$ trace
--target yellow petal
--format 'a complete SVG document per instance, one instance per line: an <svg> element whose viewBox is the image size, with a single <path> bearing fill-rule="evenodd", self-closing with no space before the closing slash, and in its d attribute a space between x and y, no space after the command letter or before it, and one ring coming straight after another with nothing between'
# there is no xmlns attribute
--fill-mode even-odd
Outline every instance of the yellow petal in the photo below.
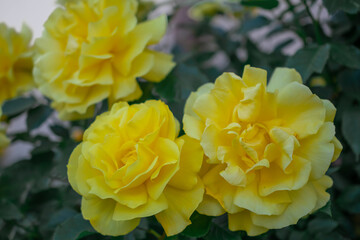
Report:
<svg viewBox="0 0 360 240"><path fill-rule="evenodd" d="M317 200L316 205L312 212L314 212L319 209L325 206L326 204L330 199L330 195L326 190L331 187L333 183L332 179L328 176L324 175L323 177L317 180L312 182L314 188L317 195Z"/></svg>
<svg viewBox="0 0 360 240"><path fill-rule="evenodd" d="M308 160L295 156L294 159L288 167L285 173L281 168L274 164L269 168L263 168L261 171L259 189L259 194L262 196L267 196L275 192L285 190L290 191L299 189L305 185L308 181L310 175L311 169L311 164Z"/></svg>
<svg viewBox="0 0 360 240"><path fill-rule="evenodd" d="M299 219L309 214L313 210L316 205L317 200L317 196L315 190L309 184L296 191L288 191L292 202L288 205L284 212L279 215L268 216L264 215L251 214L251 218L256 225L271 229L279 229L297 223Z"/></svg>
<svg viewBox="0 0 360 240"><path fill-rule="evenodd" d="M242 96L242 90L245 86L246 85L245 83L240 77L233 73L223 73L221 76L216 79L215 84L215 88L218 89L225 90L230 96L230 93L235 98L239 100Z"/></svg>
<svg viewBox="0 0 360 240"><path fill-rule="evenodd" d="M243 90L244 96L244 97L240 102L236 108L237 112L237 116L240 121L251 122L252 122L256 121L259 115L261 110L262 100L264 92L264 88L262 84L258 84L252 87L249 87Z"/></svg>
<svg viewBox="0 0 360 240"><path fill-rule="evenodd" d="M204 132L202 136L202 139L200 143L203 148L204 152L209 159L210 162L216 162L217 158L217 150L220 145L221 147L221 140L219 136L220 134L220 130L215 124L211 124L205 128Z"/></svg>
<svg viewBox="0 0 360 240"><path fill-rule="evenodd" d="M173 61L173 56L169 54L148 50L146 51L152 55L154 59L154 63L151 69L144 75L138 75L141 76L147 80L153 82L159 82L163 80L170 72L175 66L176 65Z"/></svg>
<svg viewBox="0 0 360 240"><path fill-rule="evenodd" d="M166 32L167 24L167 18L165 14L154 19L138 24L134 30L131 34L131 37L139 37L146 38L150 36L148 44L151 45L159 42L165 33Z"/></svg>
<svg viewBox="0 0 360 240"><path fill-rule="evenodd" d="M204 131L205 126L204 122L192 116L185 114L183 118L183 123L184 127L183 127L185 132L188 136L197 140L200 140L202 135Z"/></svg>
<svg viewBox="0 0 360 240"><path fill-rule="evenodd" d="M116 221L113 219L113 215L115 208L116 204L113 200L109 199L103 200L105 199L95 198L97 197L88 199L83 198L81 208L83 215L85 219L90 220L91 225L93 226L95 230L103 235L116 236L125 235L132 231L140 222L140 218L135 219L126 221Z"/></svg>
<svg viewBox="0 0 360 240"><path fill-rule="evenodd" d="M156 200L149 198L146 204L143 205L136 208L130 208L124 205L117 203L115 209L114 208L113 220L118 221L132 220L133 219L152 216L168 208L168 204L167 200L165 196L161 196Z"/></svg>
<svg viewBox="0 0 360 240"><path fill-rule="evenodd" d="M279 91L277 100L278 106L278 117L283 120L283 125L292 129L295 131L300 139L312 134L316 133L324 122L326 112L322 102L316 95L312 94L309 88L296 82L294 82L287 85Z"/></svg>
<svg viewBox="0 0 360 240"><path fill-rule="evenodd" d="M300 143L300 147L295 151L295 154L310 161L311 165L311 178L318 179L324 175L329 167L333 158L334 154L334 150L335 148L333 143L330 142L334 139L335 132L335 128L334 124L330 122L326 122L321 127L316 135L313 135L303 139Z"/></svg>
<svg viewBox="0 0 360 240"><path fill-rule="evenodd" d="M89 193L98 197L102 199L113 199L114 202L118 202L131 208L135 208L140 206L146 203L148 199L147 193L144 185L140 185L140 186L136 188L123 190L115 193L114 189L111 189L106 183L103 176L98 176L100 177L95 177L87 180L87 182L91 189L90 189Z"/></svg>
<svg viewBox="0 0 360 240"><path fill-rule="evenodd" d="M178 142L183 140L183 144L181 148L180 161L179 169L169 182L169 185L179 189L187 190L191 190L197 183L198 179L197 174L200 170L202 163L204 154L200 144L199 145L199 141L193 139L185 135L178 139Z"/></svg>
<svg viewBox="0 0 360 240"><path fill-rule="evenodd" d="M157 199L162 193L164 189L170 180L179 169L179 162L180 154L178 146L172 141L168 139L163 138L159 138L157 141L157 147L154 151L158 153L160 164L157 169L152 175L150 179L146 182L146 186L149 194L153 199Z"/></svg>
<svg viewBox="0 0 360 240"><path fill-rule="evenodd" d="M222 207L217 200L210 196L206 194L205 193L202 201L199 205L197 209L197 211L201 214L211 216L219 216L224 214L225 212L225 211Z"/></svg>
<svg viewBox="0 0 360 240"><path fill-rule="evenodd" d="M265 87L267 84L267 73L265 70L258 68L250 67L249 65L245 66L245 67L242 79L246 83L248 87L256 86L259 83Z"/></svg>
<svg viewBox="0 0 360 240"><path fill-rule="evenodd" d="M333 122L335 117L336 111L336 109L334 105L328 100L322 100L325 108L326 110L326 114L325 121Z"/></svg>
<svg viewBox="0 0 360 240"><path fill-rule="evenodd" d="M276 192L272 194L265 197L260 196L258 190L258 184L255 180L254 182L244 188L237 188L234 199L234 202L238 207L247 209L254 213L263 215L267 215L280 214L286 209L287 203L290 201L288 192Z"/></svg>
<svg viewBox="0 0 360 240"><path fill-rule="evenodd" d="M218 164L207 172L203 177L203 181L206 191L206 193L218 201L225 210L230 213L235 213L239 211L239 207L234 204L234 199L236 191L238 188L229 184L226 180L220 176L220 172L222 172L226 166Z"/></svg>
<svg viewBox="0 0 360 240"><path fill-rule="evenodd" d="M334 137L332 141L332 144L333 142L335 148L334 151L334 155L332 159L332 162L336 161L339 157L343 148L343 147L340 141L335 137Z"/></svg>
<svg viewBox="0 0 360 240"><path fill-rule="evenodd" d="M132 64L131 68L130 75L133 76L139 77L144 75L148 73L153 69L155 63L155 59L154 55L147 52L143 52L135 58Z"/></svg>
<svg viewBox="0 0 360 240"><path fill-rule="evenodd" d="M198 115L193 111L194 104L198 97L204 94L210 93L210 91L214 88L214 84L212 83L207 83L201 86L200 86L196 92L192 92L188 98L185 105L184 112L184 113L194 117Z"/></svg>
<svg viewBox="0 0 360 240"><path fill-rule="evenodd" d="M293 82L297 82L301 84L302 84L302 80L301 76L295 69L285 68L276 68L271 78L268 86L267 89L270 92L274 92L283 88L287 85Z"/></svg>
<svg viewBox="0 0 360 240"><path fill-rule="evenodd" d="M165 231L167 236L171 236L179 233L183 231L187 225L191 224L190 217L196 209L202 200L204 192L203 186L200 180L198 183L191 191L186 191L171 187L167 187L164 192L165 197L167 198L169 207L165 210L155 215L157 219L163 227Z"/></svg>
<svg viewBox="0 0 360 240"><path fill-rule="evenodd" d="M260 226L254 225L251 218L250 211L244 210L238 213L228 215L228 221L229 229L232 231L246 231L246 233L250 236L256 236L268 231L268 229Z"/></svg>

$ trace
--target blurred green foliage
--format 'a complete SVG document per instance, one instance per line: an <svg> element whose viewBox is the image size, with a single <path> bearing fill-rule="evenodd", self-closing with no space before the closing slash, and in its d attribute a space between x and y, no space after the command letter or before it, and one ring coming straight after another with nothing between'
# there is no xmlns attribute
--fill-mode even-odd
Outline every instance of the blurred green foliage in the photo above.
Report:
<svg viewBox="0 0 360 240"><path fill-rule="evenodd" d="M177 39L172 51L178 64L171 74L162 82L157 84L140 82L145 95L138 102L147 99L162 99L167 102L177 118L181 120L186 99L190 93L206 82L213 82L222 72L231 71L241 76L243 67L248 64L268 70L270 76L275 67L284 66L296 68L302 76L305 84L311 87L313 92L332 101L338 110L335 121L338 139L342 142L344 149L340 157L330 168L328 172L334 181L329 204L314 214L299 221L297 225L278 230L274 230L257 237L249 237L243 232L230 232L227 228L227 220L224 216L213 218L194 213L192 217L194 224L187 227L183 233L173 237L165 237L162 228L153 217L143 219L139 227L127 236L119 237L105 237L96 233L87 221L83 220L80 214L80 197L69 186L66 174L66 164L73 149L78 143L72 135L73 131L82 131L90 125L94 118L65 124L55 119L48 121L53 112L47 99L40 99L34 96L17 98L3 104L3 113L9 123L25 114L27 130L9 136L13 143L24 142L34 146L29 159L22 159L10 166L0 169L0 239L39 240L83 240L100 239L104 240L163 239L203 239L208 240L229 239L233 240L248 239L300 240L305 239L360 239L360 122L360 0L325 0L321 1L303 0L295 4L288 0L239 0L223 2L235 11L244 10L241 16L222 13L207 17L200 21L189 20L183 12L196 1L185 1L176 5L169 21L176 26L175 32L185 33L190 37L185 40ZM301 46L293 56L288 56L283 52L297 40ZM50 137L38 133L37 129L46 122L54 136ZM140 17L145 19L149 12L156 8L156 4L146 4ZM222 27L214 23L219 17L229 24L235 23L233 28ZM260 41L255 41L252 33L266 29ZM107 110L108 105L104 102L98 105L96 115ZM273 41L270 39L289 33L296 37ZM312 84L313 77L324 79L324 84ZM270 41L274 46L270 49L265 49ZM327 9L330 15L322 18ZM217 64L211 64L213 59Z"/></svg>

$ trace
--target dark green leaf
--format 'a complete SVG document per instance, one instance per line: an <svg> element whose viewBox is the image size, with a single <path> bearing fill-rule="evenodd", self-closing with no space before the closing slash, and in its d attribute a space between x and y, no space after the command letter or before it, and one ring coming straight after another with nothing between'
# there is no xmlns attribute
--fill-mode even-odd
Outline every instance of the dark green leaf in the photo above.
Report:
<svg viewBox="0 0 360 240"><path fill-rule="evenodd" d="M351 110L345 111L343 115L342 128L342 132L347 142L351 148L355 155L357 160L359 160L360 150L360 109L353 109Z"/></svg>
<svg viewBox="0 0 360 240"><path fill-rule="evenodd" d="M47 225L49 228L53 228L60 224L66 220L72 217L78 213L74 210L70 208L64 208L53 214L53 216L52 216L47 224Z"/></svg>
<svg viewBox="0 0 360 240"><path fill-rule="evenodd" d="M65 138L69 138L69 131L67 129L60 125L52 125L54 126L50 126L50 128L54 134L55 134L60 137Z"/></svg>
<svg viewBox="0 0 360 240"><path fill-rule="evenodd" d="M345 94L351 97L360 101L360 72L358 69L357 71L351 70L347 70L338 75L338 80L340 85ZM345 103L341 105L350 105Z"/></svg>
<svg viewBox="0 0 360 240"><path fill-rule="evenodd" d="M358 0L323 0L323 2L326 8L328 9L329 13L333 14L338 11L344 11L348 13L353 14L357 13L360 9L360 1Z"/></svg>
<svg viewBox="0 0 360 240"><path fill-rule="evenodd" d="M360 49L354 46L339 44L332 44L331 47L331 58L338 63L347 67L355 69L360 69Z"/></svg>
<svg viewBox="0 0 360 240"><path fill-rule="evenodd" d="M336 221L330 218L315 218L309 222L309 232L314 235L320 232L324 233L328 233L332 231L336 228L337 228L338 224Z"/></svg>
<svg viewBox="0 0 360 240"><path fill-rule="evenodd" d="M234 240L240 240L242 239L239 232L233 232L228 229L227 222L227 217L228 216L224 215L214 219L211 225L210 230L206 236L204 236L204 240L217 240L221 239Z"/></svg>
<svg viewBox="0 0 360 240"><path fill-rule="evenodd" d="M244 6L253 7L258 7L266 9L272 9L278 6L279 4L278 0L241 0L241 4Z"/></svg>
<svg viewBox="0 0 360 240"><path fill-rule="evenodd" d="M84 237L83 233L91 233L95 232L92 227L88 221L84 220L81 214L77 214L64 222L57 227L54 233L53 240L75 240L79 238L80 236Z"/></svg>
<svg viewBox="0 0 360 240"><path fill-rule="evenodd" d="M244 22L243 23L240 29L240 33L243 34L245 34L251 31L268 25L269 23L270 25L270 20L267 18L263 16L258 16L258 17L251 19L248 20Z"/></svg>
<svg viewBox="0 0 360 240"><path fill-rule="evenodd" d="M3 114L7 116L11 116L19 114L29 109L36 103L36 99L32 97L21 97L7 101L3 104Z"/></svg>
<svg viewBox="0 0 360 240"><path fill-rule="evenodd" d="M45 105L41 105L33 109L31 109L28 113L27 121L27 125L28 131L29 131L33 130L41 126L53 112L53 109Z"/></svg>
<svg viewBox="0 0 360 240"><path fill-rule="evenodd" d="M360 200L360 185L355 185L346 189L340 196L337 200L337 202L339 206L340 207L346 211L352 213L360 213L360 203L359 198Z"/></svg>
<svg viewBox="0 0 360 240"><path fill-rule="evenodd" d="M318 46L305 48L301 49L293 56L288 59L286 63L286 67L294 68L300 73L305 83L311 75L315 72L317 73L321 73L326 64L330 54L330 45L324 45L322 46Z"/></svg>
<svg viewBox="0 0 360 240"><path fill-rule="evenodd" d="M318 210L318 211L327 215L331 217L332 217L331 201L329 201L325 206Z"/></svg>
<svg viewBox="0 0 360 240"><path fill-rule="evenodd" d="M210 228L212 220L212 217L202 215L196 212L194 212L190 219L192 223L192 224L187 227L182 233L183 234L190 237L202 237L207 234Z"/></svg>
<svg viewBox="0 0 360 240"><path fill-rule="evenodd" d="M0 219L7 220L17 220L21 219L23 215L17 207L17 206L10 202L3 199L3 200L0 201Z"/></svg>

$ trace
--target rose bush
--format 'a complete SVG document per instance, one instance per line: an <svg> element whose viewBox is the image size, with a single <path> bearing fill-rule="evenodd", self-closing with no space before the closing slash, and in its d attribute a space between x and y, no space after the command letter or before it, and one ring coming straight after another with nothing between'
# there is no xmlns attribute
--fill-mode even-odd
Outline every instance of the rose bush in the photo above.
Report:
<svg viewBox="0 0 360 240"><path fill-rule="evenodd" d="M294 69L276 68L268 86L266 71L246 66L242 78L230 73L225 73L218 78L215 83L206 84L190 95L185 107L184 128L187 135L200 142L207 159L201 172L206 192L204 199L197 210L205 215L217 216L227 212L231 231L244 230L251 236L258 235L270 229L279 229L295 223L301 218L324 206L328 201L330 196L325 190L333 185L331 178L325 175L332 161L336 160L341 152L342 146L335 136L334 116L336 111L334 106L327 100L322 100L311 92L309 88L302 84L301 76Z"/></svg>
<svg viewBox="0 0 360 240"><path fill-rule="evenodd" d="M84 218L89 220L93 227L102 234L115 236L127 234L139 224L141 218L155 215L169 236L180 232L191 223L189 219L192 214L202 199L204 190L202 183L197 175L202 163L203 153L200 145L195 141L187 136L176 138L179 131L179 125L166 105L160 101L151 100L141 104L129 105L124 102L115 104L110 111L97 117L96 121L85 131L83 142L73 151L68 164L68 175L69 181L74 190L82 196L81 210Z"/></svg>
<svg viewBox="0 0 360 240"><path fill-rule="evenodd" d="M30 47L30 43L32 36L31 30L25 25L23 25L21 32L16 32L16 30L8 27L4 23L0 23L0 95L0 106L6 100L13 98L26 91L30 90L34 86L32 72L33 64L32 57L33 53Z"/></svg>
<svg viewBox="0 0 360 240"><path fill-rule="evenodd" d="M125 1L111 0L78 0L74 1L63 1L64 5L54 11L44 25L45 29L41 38L36 40L36 47L37 51L34 76L40 91L46 96L53 100L52 106L59 111L60 118L71 120L93 116L95 104L107 98L111 104L119 100L130 101L140 98L142 93L136 78L140 77L153 82L159 82L169 73L174 66L171 55L151 50L147 47L159 42L166 31L167 21L166 15L152 20L138 23L136 16L138 2L134 0Z"/></svg>

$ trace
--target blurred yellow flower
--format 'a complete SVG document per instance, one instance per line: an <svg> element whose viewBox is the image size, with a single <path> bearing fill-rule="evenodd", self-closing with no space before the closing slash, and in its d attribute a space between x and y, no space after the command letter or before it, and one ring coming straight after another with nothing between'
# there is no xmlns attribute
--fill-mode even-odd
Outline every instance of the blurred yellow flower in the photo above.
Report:
<svg viewBox="0 0 360 240"><path fill-rule="evenodd" d="M85 132L83 141L73 152L68 163L68 177L73 189L83 196L81 209L84 218L89 220L94 228L102 234L115 236L127 234L139 224L141 218L154 215L164 228L167 235L173 235L180 232L191 223L189 219L202 200L204 191L202 183L197 174L201 167L203 156L203 152L198 142L186 136L177 139L179 125L167 106L163 102L151 100L141 104L129 105L124 102L114 104L111 111L98 116L96 120Z"/></svg>
<svg viewBox="0 0 360 240"><path fill-rule="evenodd" d="M204 1L196 4L189 9L188 13L189 17L195 20L200 21L207 17L211 17L219 13L225 13L230 11L230 10L227 6L222 3L218 1Z"/></svg>
<svg viewBox="0 0 360 240"><path fill-rule="evenodd" d="M8 138L6 137L5 128L1 126L1 122L0 125L0 154L4 148L7 147L10 142ZM2 115L2 110L0 106L0 120Z"/></svg>
<svg viewBox="0 0 360 240"><path fill-rule="evenodd" d="M245 13L250 12L248 13L255 14L256 12L256 8L249 8L243 7L238 4L238 0L203 0L205 1L200 1L195 4L189 8L188 13L189 17L194 20L199 21L203 20L207 18L213 17L218 14L225 14L239 19L243 17Z"/></svg>
<svg viewBox="0 0 360 240"><path fill-rule="evenodd" d="M32 52L30 49L30 43L32 36L31 30L24 24L20 33L13 29L8 27L4 23L0 23L0 93L0 105L6 100L13 98L26 91L31 89L34 85L33 81L32 72L33 65L32 58Z"/></svg>
<svg viewBox="0 0 360 240"><path fill-rule="evenodd" d="M167 19L165 15L146 22L138 23L136 18L137 6L137 1L133 0L124 1L114 0L80 0L70 1L64 1L64 6L56 9L50 16L44 25L45 29L41 38L36 40L37 53L34 72L35 80L43 94L53 100L52 106L59 111L59 118L66 120L73 120L92 116L96 103L108 98L111 104L119 100L130 101L140 98L142 92L135 78L141 77L151 82L159 82L169 73L174 66L171 55L151 50L147 46L158 43L165 33L167 25Z"/></svg>
<svg viewBox="0 0 360 240"><path fill-rule="evenodd" d="M301 76L293 69L277 68L267 86L267 71L246 66L242 79L232 73L225 73L216 80L215 84L209 83L199 88L197 92L191 94L185 106L184 129L188 136L199 141L207 158L201 171L206 193L203 201L197 210L203 214L216 216L228 212L230 230L244 230L251 236L258 235L270 229L279 229L295 223L301 218L324 206L330 200L326 189L332 186L332 179L325 174L332 161L336 160L341 152L342 146L335 136L335 127L333 123L336 109L328 100L322 100L311 92L302 82Z"/></svg>
<svg viewBox="0 0 360 240"><path fill-rule="evenodd" d="M324 87L328 84L326 84L326 80L322 77L320 76L316 76L318 77L313 77L310 81L310 86L313 87Z"/></svg>

